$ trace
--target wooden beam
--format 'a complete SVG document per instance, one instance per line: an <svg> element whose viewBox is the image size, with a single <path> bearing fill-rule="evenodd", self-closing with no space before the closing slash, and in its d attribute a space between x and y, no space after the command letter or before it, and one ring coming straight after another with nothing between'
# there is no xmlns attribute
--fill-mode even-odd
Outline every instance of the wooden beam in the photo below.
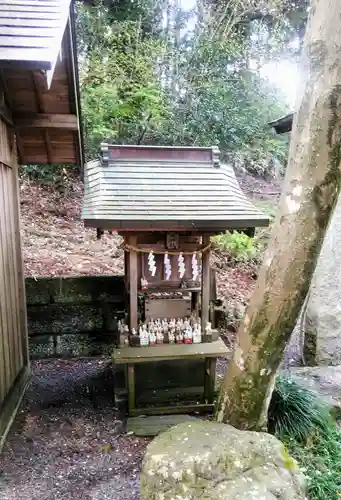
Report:
<svg viewBox="0 0 341 500"><path fill-rule="evenodd" d="M206 326L209 319L210 290L210 249L202 253L202 279L201 306L201 319L202 331L205 332ZM210 236L203 236L203 245L204 247L208 245L210 241Z"/></svg>
<svg viewBox="0 0 341 500"><path fill-rule="evenodd" d="M53 162L53 155L50 141L49 134L48 130L44 130L44 138L46 147L47 155L47 159L49 164L52 164Z"/></svg>
<svg viewBox="0 0 341 500"><path fill-rule="evenodd" d="M128 381L127 379L128 391L128 412L129 414L133 411L135 410L135 403L136 399L135 394L135 367L133 364L129 364L127 368L127 375Z"/></svg>
<svg viewBox="0 0 341 500"><path fill-rule="evenodd" d="M32 79L34 87L36 99L37 107L39 113L45 113L45 108L43 96L43 91L47 91L47 84L46 75L44 72L40 71L33 71L32 74Z"/></svg>
<svg viewBox="0 0 341 500"><path fill-rule="evenodd" d="M77 152L77 160L80 166L82 180L84 176L84 148L82 126L82 119L80 101L80 95L79 80L77 51L76 40L75 16L73 4L71 2L69 19L67 25L66 31L67 35L66 39L69 46L69 50L65 50L64 58L66 62L67 73L69 82L70 96L73 96L70 103L72 112L78 117L79 125L76 148Z"/></svg>
<svg viewBox="0 0 341 500"><path fill-rule="evenodd" d="M5 79L2 71L0 74L0 117L7 125L12 126L13 126L13 119L11 110L9 104L9 100L8 91Z"/></svg>
<svg viewBox="0 0 341 500"><path fill-rule="evenodd" d="M13 102L11 94L10 94L6 79L5 74L3 69L0 69L0 77L1 85L3 89L5 102L9 106L10 112L11 110L12 125L13 127L13 116L12 112L13 108ZM16 145L18 156L18 163L21 163L22 159L24 158L23 153L23 147L22 142L19 131L16 131Z"/></svg>
<svg viewBox="0 0 341 500"><path fill-rule="evenodd" d="M235 230L239 229L243 231L247 227L269 227L269 220L266 216L262 217L257 215L247 220L244 218L225 220L214 220L213 215L211 220L154 220L148 221L144 220L114 219L107 220L98 218L94 219L89 218L84 220L85 227L99 227L108 230L114 230L123 234L128 232L149 231L189 231L193 234L197 233L201 235L204 233L211 235L226 231L226 229Z"/></svg>
<svg viewBox="0 0 341 500"><path fill-rule="evenodd" d="M78 126L78 120L76 115L62 114L29 113L17 113L13 115L13 119L14 125L16 129L25 128L51 128L71 130L77 131L79 127Z"/></svg>
<svg viewBox="0 0 341 500"><path fill-rule="evenodd" d="M178 360L188 360L224 357L230 358L232 353L221 338L209 343L191 344L164 344L157 347L151 346L147 346L142 349L139 347L130 347L129 349L119 348L113 350L112 358L116 365L134 364L134 365L143 363Z"/></svg>
<svg viewBox="0 0 341 500"><path fill-rule="evenodd" d="M14 421L16 415L19 409L31 376L30 366L26 365L21 371L11 390L5 400L1 405L0 420L0 454L4 444L9 431Z"/></svg>
<svg viewBox="0 0 341 500"><path fill-rule="evenodd" d="M36 101L38 112L44 114L46 110L44 100L43 94L43 90L46 90L47 85L46 78L43 72L33 71L32 74L32 79L35 92ZM46 148L48 164L53 164L52 160L53 156L50 141L48 129L44 129L44 139Z"/></svg>
<svg viewBox="0 0 341 500"><path fill-rule="evenodd" d="M22 354L25 365L29 365L29 350L27 318L26 307L26 298L25 279L23 267L23 248L20 227L21 229L20 212L21 208L20 201L19 172L17 157L16 151L20 151L21 145L18 149L18 137L16 134L13 138L14 141L12 157L13 155L13 182L12 191L13 200L16 200L16 204L17 208L14 213L15 219L15 243L17 255L17 269L18 285L19 301L18 306L20 309L20 326L22 338Z"/></svg>
<svg viewBox="0 0 341 500"><path fill-rule="evenodd" d="M18 164L23 164L24 158L24 148L22 138L20 135L19 131L16 131L16 143L18 155Z"/></svg>
<svg viewBox="0 0 341 500"><path fill-rule="evenodd" d="M213 404L214 398L214 393L216 374L216 358L205 358L205 364L204 387L204 404Z"/></svg>
<svg viewBox="0 0 341 500"><path fill-rule="evenodd" d="M157 406L150 407L136 408L128 413L130 417L146 415L161 415L174 414L199 413L204 413L211 412L215 409L213 404L189 404L179 405L175 406L174 404L170 406L161 407Z"/></svg>
<svg viewBox="0 0 341 500"><path fill-rule="evenodd" d="M138 256L136 251L130 251L128 255L129 279L129 320L130 332L134 327L137 331L138 323ZM127 238L128 239L127 243L132 246L136 246L137 242L137 236L135 235Z"/></svg>
<svg viewBox="0 0 341 500"><path fill-rule="evenodd" d="M5 123L11 127L13 126L13 123L12 114L4 99L2 99L3 95L1 95L1 90L0 92L0 117Z"/></svg>

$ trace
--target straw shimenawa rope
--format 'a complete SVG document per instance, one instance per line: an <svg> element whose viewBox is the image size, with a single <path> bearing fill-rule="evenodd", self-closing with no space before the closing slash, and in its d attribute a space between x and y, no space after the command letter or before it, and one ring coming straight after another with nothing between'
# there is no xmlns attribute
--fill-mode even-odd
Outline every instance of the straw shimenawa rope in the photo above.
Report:
<svg viewBox="0 0 341 500"><path fill-rule="evenodd" d="M135 246L123 243L121 247L123 250L128 252L132 251L138 253L149 253L165 255L167 254L170 255L179 255L180 253L183 255L193 255L199 253L203 253L207 251L211 248L211 243L204 247L201 247L196 250L192 251L181 251L173 252L175 251L148 249L135 247Z"/></svg>

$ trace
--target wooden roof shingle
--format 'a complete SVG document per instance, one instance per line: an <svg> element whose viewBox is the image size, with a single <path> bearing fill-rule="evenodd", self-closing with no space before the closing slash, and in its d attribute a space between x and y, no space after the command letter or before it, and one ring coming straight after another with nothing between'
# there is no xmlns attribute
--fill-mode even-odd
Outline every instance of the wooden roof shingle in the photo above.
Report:
<svg viewBox="0 0 341 500"><path fill-rule="evenodd" d="M241 190L232 167L220 165L218 157L214 148L127 146L113 146L103 145L100 160L88 163L84 171L85 189L82 217L86 226L122 230L131 230L146 229L219 231L231 228L247 228L269 225L269 219L256 208L246 197Z"/></svg>
<svg viewBox="0 0 341 500"><path fill-rule="evenodd" d="M70 0L0 0L0 65L17 66L19 62L21 68L30 69L38 69L52 72L57 60L69 15Z"/></svg>

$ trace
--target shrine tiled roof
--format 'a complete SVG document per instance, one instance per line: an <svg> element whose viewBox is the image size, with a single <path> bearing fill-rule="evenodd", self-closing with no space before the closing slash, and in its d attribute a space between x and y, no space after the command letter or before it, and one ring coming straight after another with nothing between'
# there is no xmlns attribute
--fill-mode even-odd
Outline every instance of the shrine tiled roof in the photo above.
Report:
<svg viewBox="0 0 341 500"><path fill-rule="evenodd" d="M242 229L269 225L269 218L262 213L246 198L239 185L232 166L219 164L219 153L214 148L130 146L102 145L101 158L86 165L84 178L85 188L82 216L86 226L120 230L138 230L145 229L219 231L227 229Z"/></svg>

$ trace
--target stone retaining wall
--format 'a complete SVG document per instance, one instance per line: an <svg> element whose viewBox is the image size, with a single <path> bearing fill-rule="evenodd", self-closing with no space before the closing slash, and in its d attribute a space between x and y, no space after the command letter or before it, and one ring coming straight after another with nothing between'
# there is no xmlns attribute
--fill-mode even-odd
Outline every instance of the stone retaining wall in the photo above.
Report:
<svg viewBox="0 0 341 500"><path fill-rule="evenodd" d="M88 277L53 278L26 278L26 291L28 326L31 358L39 359L49 357L73 357L99 355L104 355L109 359L112 354L115 338L115 318L120 319L124 314L124 283L123 276L90 276ZM147 404L165 402L173 398L174 388L181 388L183 398L192 398L196 394L203 391L204 363L202 359L188 362L178 361L155 363L137 367L137 400ZM118 367L116 384L119 388L123 382L123 367ZM192 388L187 396L188 387Z"/></svg>
<svg viewBox="0 0 341 500"><path fill-rule="evenodd" d="M116 319L124 315L124 283L123 276L90 276L88 277L47 278L26 278L26 291L28 326L31 349L31 354L40 357L46 355L62 355L64 350L68 354L80 355L84 348L87 355L89 350L89 338L98 343L105 339L113 343Z"/></svg>

